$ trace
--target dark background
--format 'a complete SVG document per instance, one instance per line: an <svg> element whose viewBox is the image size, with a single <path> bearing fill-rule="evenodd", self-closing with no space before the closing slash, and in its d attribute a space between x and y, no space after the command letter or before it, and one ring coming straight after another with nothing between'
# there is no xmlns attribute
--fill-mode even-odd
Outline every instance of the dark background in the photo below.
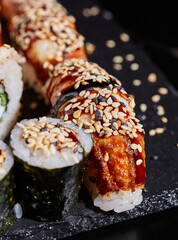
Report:
<svg viewBox="0 0 178 240"><path fill-rule="evenodd" d="M120 1L114 0L98 0L110 11L111 11L114 17L123 28L128 31L134 41L139 43L143 45L145 51L167 76L173 85L178 89L178 15L176 9L174 5L168 3L154 4L150 2L143 2L143 4L134 2L134 3L127 1L121 4Z"/></svg>
<svg viewBox="0 0 178 240"><path fill-rule="evenodd" d="M133 3L126 1L124 4L116 0L100 0L99 2L104 5L105 8L112 13L114 17L123 28L128 32L132 39L134 41L142 46L144 50L156 65L159 66L162 71L174 87L178 90L178 16L176 12L175 6L168 3L159 5L143 2L143 6L139 5L135 2ZM171 239L178 239L177 231L178 215L178 207L164 211L132 220L120 223L114 225L78 235L67 239L76 240L100 239L105 240L124 240ZM178 115L178 110L176 114ZM178 103L176 103L178 107Z"/></svg>

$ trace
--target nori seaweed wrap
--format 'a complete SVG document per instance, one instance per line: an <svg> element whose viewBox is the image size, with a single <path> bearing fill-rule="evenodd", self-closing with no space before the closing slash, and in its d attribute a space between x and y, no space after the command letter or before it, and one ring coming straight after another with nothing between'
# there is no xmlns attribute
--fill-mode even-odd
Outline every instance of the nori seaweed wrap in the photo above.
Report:
<svg viewBox="0 0 178 240"><path fill-rule="evenodd" d="M15 203L14 194L14 185L13 166L14 162L12 154L9 148L6 144L1 141L0 142L0 233L7 227L14 223L15 217L15 215L13 211L14 203Z"/></svg>
<svg viewBox="0 0 178 240"><path fill-rule="evenodd" d="M77 201L82 184L86 165L86 161L92 147L91 135L85 133L74 124L65 124L62 120L43 117L39 121L38 119L24 120L15 126L11 134L11 145L15 157L15 168L16 166L15 176L17 183L17 191L18 201L22 206L24 216L43 221L54 221L66 218L71 212L74 205Z"/></svg>

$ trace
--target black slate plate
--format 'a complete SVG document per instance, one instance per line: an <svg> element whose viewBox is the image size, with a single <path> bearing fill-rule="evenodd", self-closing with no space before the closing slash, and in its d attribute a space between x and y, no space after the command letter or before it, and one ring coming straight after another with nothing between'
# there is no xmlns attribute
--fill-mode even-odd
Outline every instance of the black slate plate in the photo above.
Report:
<svg viewBox="0 0 178 240"><path fill-rule="evenodd" d="M137 115L141 120L146 132L146 154L147 176L144 194L144 201L139 206L132 210L121 214L109 213L105 213L93 207L90 196L87 191L83 188L81 193L80 200L74 210L74 214L65 221L53 223L44 223L24 218L17 220L12 227L7 230L2 237L2 239L17 239L21 238L30 239L61 239L78 233L95 229L138 217L165 210L173 207L178 206L178 150L177 146L178 138L177 134L178 130L178 112L176 104L178 101L178 92L171 86L166 77L160 70L148 57L143 51L142 46L131 41L125 43L120 40L120 34L124 31L112 17L113 16L96 1L66 0L62 2L69 12L76 17L79 31L85 36L87 42L91 42L96 45L96 49L94 53L88 57L90 60L96 62L112 74L120 79L128 93L135 95L136 99L136 111ZM22 103L23 105L21 118L31 118L46 115L49 111L49 106L45 106L44 102L38 99L38 96L31 90L24 90ZM117 55L124 57L130 53L134 54L135 59L132 63L125 60L121 64L123 70L117 71L113 69L112 58ZM157 93L159 87L166 87L168 90L168 95L162 96L159 103L153 103L150 98ZM96 16L84 17L81 11L85 8L90 8L97 5L101 12ZM165 110L165 115L169 120L167 124L163 124L156 112L157 105L162 105ZM148 135L149 130L158 127L165 127L164 133L152 137ZM157 83L151 83L147 81L148 74L153 72L157 74ZM107 40L114 40L116 44L115 48L108 48L105 44ZM147 104L147 110L144 114L138 109L141 102ZM139 64L139 69L135 71L130 70L130 65L134 62ZM140 79L142 82L141 86L137 87L132 84L133 79Z"/></svg>

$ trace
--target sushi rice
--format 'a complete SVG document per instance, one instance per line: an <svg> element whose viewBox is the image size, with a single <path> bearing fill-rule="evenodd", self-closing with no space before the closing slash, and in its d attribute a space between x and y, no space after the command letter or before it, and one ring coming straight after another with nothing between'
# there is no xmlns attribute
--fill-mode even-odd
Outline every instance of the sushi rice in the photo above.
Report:
<svg viewBox="0 0 178 240"><path fill-rule="evenodd" d="M91 194L94 206L98 207L102 210L107 212L112 210L118 213L133 209L133 208L141 203L143 199L142 193L142 189L136 189L132 192L131 190L127 191L120 190L113 192L109 192L104 195L101 195L98 191L96 184L90 181L88 177L92 174L87 171L86 170L85 181L85 185L90 193Z"/></svg>
<svg viewBox="0 0 178 240"><path fill-rule="evenodd" d="M37 150L35 151L34 152L32 148L27 148L27 143L26 145L25 140L21 141L20 142L19 136L22 134L23 128L19 127L19 125L16 125L14 129L12 130L11 135L11 147L14 149L13 152L15 156L31 165L31 166L49 169L62 168L67 166L71 166L75 163L74 162L73 156L77 158L80 162L83 158L83 148L86 154L87 154L91 151L92 145L92 140L90 134L87 134L82 131L84 130L79 130L79 129L74 123L66 124L61 120L52 118L46 118L45 123L55 122L60 124L61 125L73 130L77 133L77 137L80 143L81 143L81 147L78 147L81 152L72 153L70 148L64 148L60 151L55 151L55 155L51 155L47 157L45 157L41 150ZM38 119L32 119L28 120L22 120L19 124L24 125L28 122L38 123ZM65 154L66 158L63 157Z"/></svg>
<svg viewBox="0 0 178 240"><path fill-rule="evenodd" d="M24 216L42 221L53 221L65 219L72 211L74 206L78 200L80 190L82 186L88 156L92 148L93 144L90 134L86 134L81 128L81 130L73 123L68 124L58 119L42 117L43 118L37 119L23 120L15 126L11 133L10 142L15 158L15 177L17 185L18 200L22 207Z"/></svg>
<svg viewBox="0 0 178 240"><path fill-rule="evenodd" d="M3 150L4 151L6 155L6 159L1 166L1 157L0 160L0 181L6 176L12 167L14 163L13 155L12 154L10 149L5 143L0 140L0 150Z"/></svg>
<svg viewBox="0 0 178 240"><path fill-rule="evenodd" d="M1 85L0 83L1 88L0 109L0 139L5 139L5 138L9 133L16 121L19 113L20 107L20 101L22 94L23 88L22 75L22 71L20 66L19 63L23 63L25 60L12 48L8 45L4 45L0 47L0 75ZM3 100L6 99L6 101ZM3 91L4 88L4 93Z"/></svg>

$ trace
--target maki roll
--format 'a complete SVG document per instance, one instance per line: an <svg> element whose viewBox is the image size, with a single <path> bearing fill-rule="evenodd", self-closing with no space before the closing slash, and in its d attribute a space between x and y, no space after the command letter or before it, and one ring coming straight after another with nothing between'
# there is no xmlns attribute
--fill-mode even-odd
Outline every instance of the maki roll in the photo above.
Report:
<svg viewBox="0 0 178 240"><path fill-rule="evenodd" d="M79 129L84 128L84 132L92 134L93 144L92 151L87 162L87 166L84 183L91 194L93 199L94 205L105 211L113 210L116 212L122 212L133 208L142 202L142 188L144 188L146 174L145 169L144 132L143 127L135 116L134 108L135 104L134 99L130 97L121 85L120 81L107 73L97 65L83 60L76 60L69 64L70 59L67 63L68 67L55 69L52 78L55 79L55 84L51 81L49 85L51 102L54 105L52 115L65 121L70 121L78 125Z"/></svg>
<svg viewBox="0 0 178 240"><path fill-rule="evenodd" d="M67 14L66 10L58 3L52 1L48 2L46 1L42 1L42 4L37 5L37 7L29 7L25 15L18 15L10 19L9 29L12 40L17 46L18 49L23 52L24 56L27 58L27 62L24 66L24 80L28 82L37 92L41 92L45 97L45 89L42 88L46 82L49 77L49 71L53 69L56 64L62 61L67 58L81 58L86 59L86 55L84 49L84 37L78 33L76 29L75 18Z"/></svg>
<svg viewBox="0 0 178 240"><path fill-rule="evenodd" d="M44 221L53 221L62 219L66 217L70 214L75 203L77 202L80 189L82 185L87 159L92 147L92 141L91 136L78 129L76 125L71 123L69 124L63 122L62 120L43 117L39 119L23 120L15 126L11 133L11 145L15 159L16 172L15 175L17 183L17 194L19 197L18 201L21 203L24 214L28 217Z"/></svg>
<svg viewBox="0 0 178 240"><path fill-rule="evenodd" d="M9 147L4 143L0 140L0 233L7 227L11 225L15 219L15 215L14 215L12 210L14 206L15 201L14 198L14 186L13 170L14 160L11 152Z"/></svg>
<svg viewBox="0 0 178 240"><path fill-rule="evenodd" d="M24 62L24 58L23 58L12 48L8 45L3 44L0 48L0 139L4 139L8 134L17 119L20 107L20 100L22 95L23 87L22 76L22 72L21 68L19 64Z"/></svg>
<svg viewBox="0 0 178 240"><path fill-rule="evenodd" d="M33 0L7 0L0 0L0 4L1 8L0 7L0 12L3 18L7 20L10 20L12 17L25 15L29 10L31 8L36 8L40 7L44 4L53 3L57 1L53 0L37 0L39 1Z"/></svg>

